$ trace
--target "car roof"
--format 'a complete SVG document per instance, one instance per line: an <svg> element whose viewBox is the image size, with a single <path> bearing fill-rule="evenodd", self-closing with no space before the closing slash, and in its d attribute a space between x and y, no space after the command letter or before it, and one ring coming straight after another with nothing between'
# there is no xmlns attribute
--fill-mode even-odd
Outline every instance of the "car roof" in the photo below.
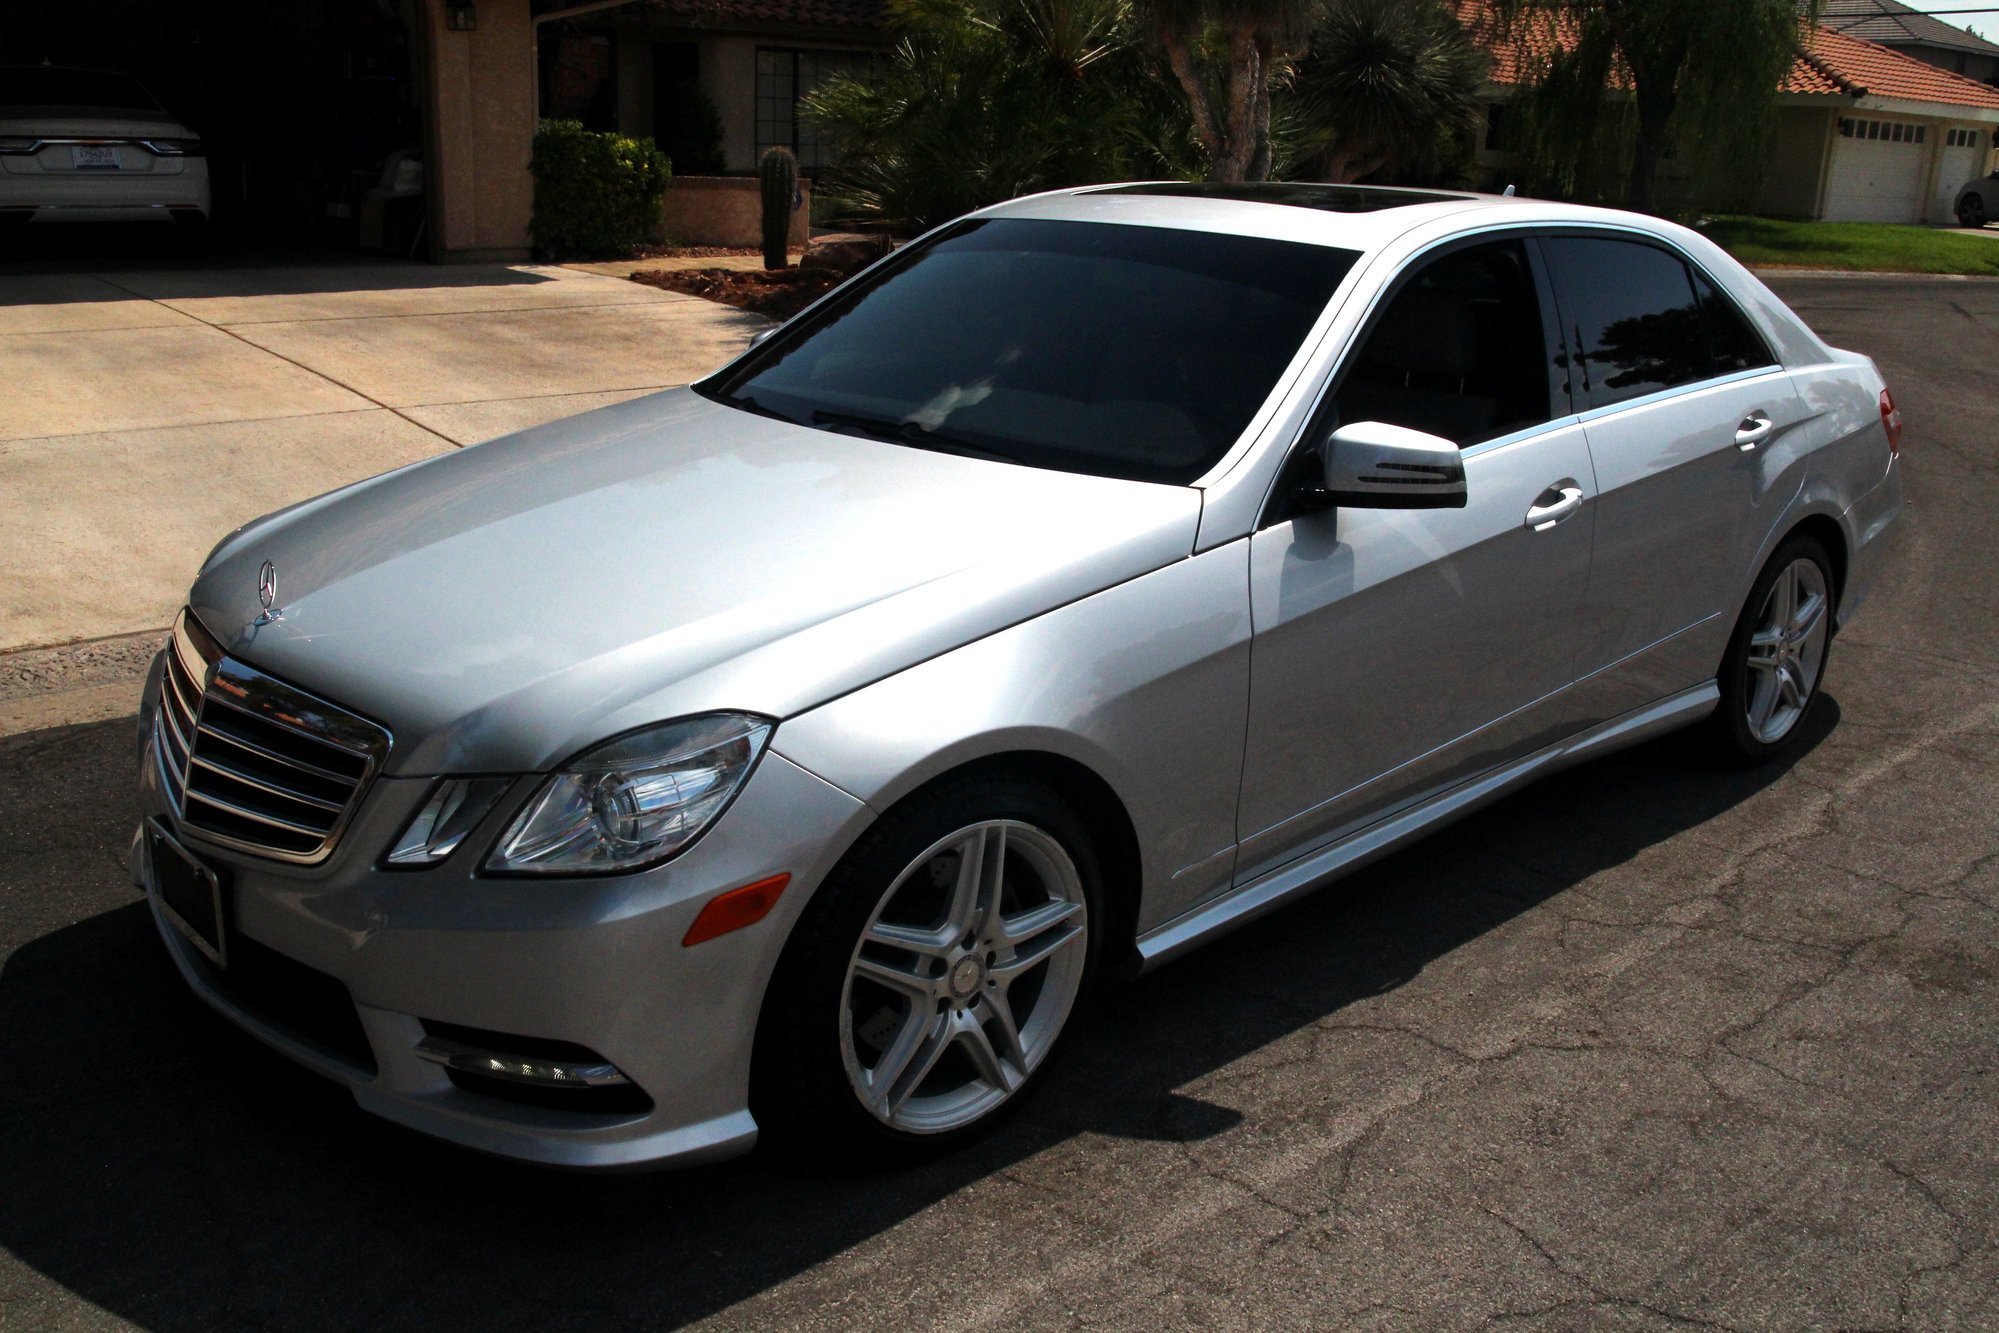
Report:
<svg viewBox="0 0 1999 1333"><path fill-rule="evenodd" d="M1090 186L1023 197L982 210L973 216L1069 220L1157 226L1286 240L1371 252L1425 224L1459 222L1467 229L1503 223L1561 225L1612 223L1665 237L1671 233L1658 219L1620 211L1517 197L1466 192L1288 182L1216 185L1163 181Z"/></svg>

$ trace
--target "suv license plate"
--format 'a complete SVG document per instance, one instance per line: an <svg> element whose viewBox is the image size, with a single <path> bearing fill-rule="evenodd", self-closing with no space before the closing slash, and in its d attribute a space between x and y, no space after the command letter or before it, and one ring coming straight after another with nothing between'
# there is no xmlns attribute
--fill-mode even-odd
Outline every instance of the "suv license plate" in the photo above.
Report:
<svg viewBox="0 0 1999 1333"><path fill-rule="evenodd" d="M72 165L74 169L104 169L117 170L122 166L117 146L97 145L77 145L71 147Z"/></svg>
<svg viewBox="0 0 1999 1333"><path fill-rule="evenodd" d="M218 967L226 967L226 943L222 886L217 874L196 859L158 825L149 823L148 832L154 896L167 920L205 956Z"/></svg>

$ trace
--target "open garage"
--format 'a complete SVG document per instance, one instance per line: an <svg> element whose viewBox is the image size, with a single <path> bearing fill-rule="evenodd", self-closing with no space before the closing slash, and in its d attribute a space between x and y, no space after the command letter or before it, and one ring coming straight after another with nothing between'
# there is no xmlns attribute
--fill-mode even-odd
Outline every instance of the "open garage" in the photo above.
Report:
<svg viewBox="0 0 1999 1333"><path fill-rule="evenodd" d="M24 6L10 18L9 63L119 71L133 75L172 116L198 134L211 182L215 239L222 244L286 249L323 248L412 253L429 240L422 176L426 137L425 69L417 0L290 0L283 4L186 0L77 0L65 5Z"/></svg>

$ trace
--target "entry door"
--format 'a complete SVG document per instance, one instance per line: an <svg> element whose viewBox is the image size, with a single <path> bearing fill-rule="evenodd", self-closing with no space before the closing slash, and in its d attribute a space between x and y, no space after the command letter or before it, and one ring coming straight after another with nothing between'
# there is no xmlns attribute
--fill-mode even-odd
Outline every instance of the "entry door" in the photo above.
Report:
<svg viewBox="0 0 1999 1333"><path fill-rule="evenodd" d="M1523 244L1513 241L1458 249L1414 269L1361 339L1312 431L1323 435L1342 422L1382 421L1442 436L1463 447L1469 497L1463 509L1391 510L1351 508L1283 515L1252 538L1250 579L1254 633L1238 878L1247 880L1449 785L1565 734L1579 609L1590 560L1594 484L1584 435L1550 374L1543 292Z"/></svg>
<svg viewBox="0 0 1999 1333"><path fill-rule="evenodd" d="M1749 319L1705 277L1670 250L1629 239L1567 236L1541 242L1578 358L1577 388L1598 489L1594 555L1582 620L1586 633L1578 698L1593 723L1642 707L1713 678L1761 543L1798 484L1798 472L1786 465L1785 434L1806 416L1793 384Z"/></svg>

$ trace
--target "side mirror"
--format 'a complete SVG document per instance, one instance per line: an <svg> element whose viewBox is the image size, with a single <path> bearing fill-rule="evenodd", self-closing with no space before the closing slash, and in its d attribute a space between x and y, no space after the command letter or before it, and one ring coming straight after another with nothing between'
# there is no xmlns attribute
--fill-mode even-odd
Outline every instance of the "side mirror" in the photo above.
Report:
<svg viewBox="0 0 1999 1333"><path fill-rule="evenodd" d="M1467 503L1466 478L1459 446L1440 437L1386 423L1367 421L1342 426L1321 442L1318 452L1324 476L1325 498L1333 504L1351 507L1383 509L1463 508Z"/></svg>

